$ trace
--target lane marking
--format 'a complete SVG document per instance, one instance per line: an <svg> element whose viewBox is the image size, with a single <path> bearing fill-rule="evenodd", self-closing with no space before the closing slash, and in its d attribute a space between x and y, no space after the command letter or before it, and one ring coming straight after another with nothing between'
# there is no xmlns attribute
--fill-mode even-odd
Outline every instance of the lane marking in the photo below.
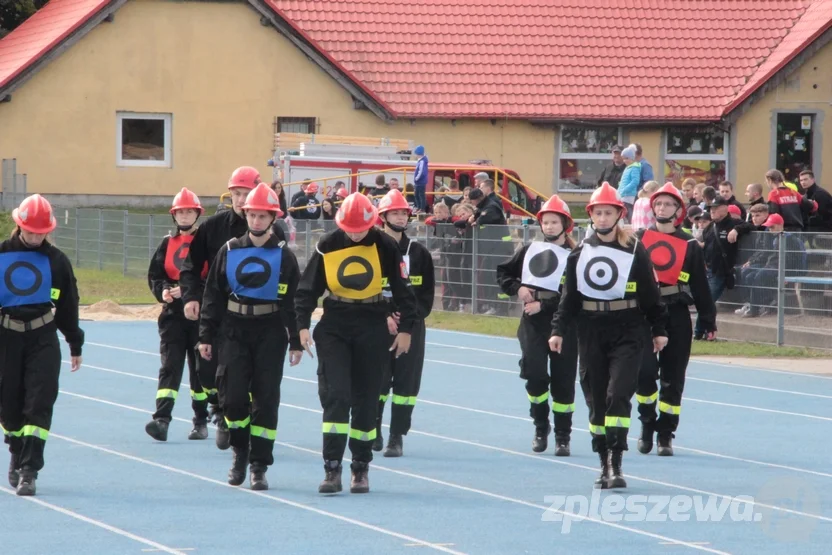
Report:
<svg viewBox="0 0 832 555"><path fill-rule="evenodd" d="M88 517L76 512L42 500L35 497L26 496L19 499L30 502L102 529L145 545L152 547L154 551L168 553L172 555L185 555L182 550L168 547L162 544L92 518ZM18 497L14 491L4 488L0 488L0 491L16 497Z"/></svg>

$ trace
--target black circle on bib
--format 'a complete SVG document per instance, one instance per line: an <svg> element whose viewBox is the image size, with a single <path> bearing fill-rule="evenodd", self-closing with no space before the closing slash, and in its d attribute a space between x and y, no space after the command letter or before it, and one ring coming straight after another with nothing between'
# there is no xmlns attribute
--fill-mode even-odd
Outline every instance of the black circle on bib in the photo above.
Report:
<svg viewBox="0 0 832 555"><path fill-rule="evenodd" d="M252 289L257 289L264 286L268 282L271 277L272 272L270 264L262 258L251 256L242 260L236 268L235 277L240 285ZM246 268L255 264L260 267L259 270L244 272Z"/></svg>
<svg viewBox="0 0 832 555"><path fill-rule="evenodd" d="M359 291L366 289L372 282L374 276L374 272L370 263L364 258L357 256L350 256L343 260L340 265L337 272L337 280L344 288ZM347 269L352 264L357 264L361 266L363 271L359 273L355 273L348 275L345 274Z"/></svg>
<svg viewBox="0 0 832 555"><path fill-rule="evenodd" d="M593 258L589 261L585 268L583 277L586 283L595 290L602 291L607 291L613 288L618 280L619 276L619 272L617 267L613 260L608 257L602 256ZM598 266L601 266L596 269L597 277L600 281L596 280L592 270ZM609 273L609 279L605 278Z"/></svg>
<svg viewBox="0 0 832 555"><path fill-rule="evenodd" d="M25 297L33 294L39 289L43 282L43 276L40 270L31 263L23 261L18 261L11 264L7 269L4 276L5 287L12 293L18 296ZM34 277L34 283L30 286L24 289L17 286L13 283L12 277L15 271L21 269L25 269L32 273Z"/></svg>
<svg viewBox="0 0 832 555"><path fill-rule="evenodd" d="M677 258L676 252L668 241L660 240L650 246L647 251L656 270L659 271L666 271L671 269L675 265ZM668 262L661 264L654 259L653 251L657 249L663 249L667 251L668 255Z"/></svg>
<svg viewBox="0 0 832 555"><path fill-rule="evenodd" d="M558 258L552 250L546 249L536 254L529 260L528 267L531 274L537 278L544 278L553 274L557 270L559 262Z"/></svg>
<svg viewBox="0 0 832 555"><path fill-rule="evenodd" d="M183 242L177 249L174 253L172 262L175 268L181 271L184 261L187 257L189 252L190 243Z"/></svg>

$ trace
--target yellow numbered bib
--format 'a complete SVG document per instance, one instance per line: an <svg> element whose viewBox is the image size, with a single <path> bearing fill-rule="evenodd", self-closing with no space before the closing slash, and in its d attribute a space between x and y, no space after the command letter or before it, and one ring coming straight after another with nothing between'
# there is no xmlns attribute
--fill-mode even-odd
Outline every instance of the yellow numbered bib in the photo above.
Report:
<svg viewBox="0 0 832 555"><path fill-rule="evenodd" d="M377 248L373 246L356 246L327 253L323 255L327 286L334 295L350 299L359 300L367 299L380 294L382 290L382 273Z"/></svg>

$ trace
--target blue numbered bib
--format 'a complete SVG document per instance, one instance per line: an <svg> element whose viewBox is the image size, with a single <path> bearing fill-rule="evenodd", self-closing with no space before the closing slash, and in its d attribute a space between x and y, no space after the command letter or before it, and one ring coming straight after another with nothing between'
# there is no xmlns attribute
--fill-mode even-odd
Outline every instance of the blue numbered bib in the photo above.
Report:
<svg viewBox="0 0 832 555"><path fill-rule="evenodd" d="M51 302L52 279L50 261L46 255L38 252L8 252L0 254L0 270L2 270L2 280L0 280L0 306L7 307L39 304Z"/></svg>
<svg viewBox="0 0 832 555"><path fill-rule="evenodd" d="M229 249L227 254L226 273L227 280L233 293L239 297L246 297L268 301L277 301L282 252L282 248L266 248L246 247L248 248Z"/></svg>

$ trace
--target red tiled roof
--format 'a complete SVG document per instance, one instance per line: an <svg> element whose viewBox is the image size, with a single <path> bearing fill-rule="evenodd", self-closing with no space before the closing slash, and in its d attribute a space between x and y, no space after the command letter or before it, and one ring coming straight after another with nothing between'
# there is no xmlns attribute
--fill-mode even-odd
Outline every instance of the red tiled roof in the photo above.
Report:
<svg viewBox="0 0 832 555"><path fill-rule="evenodd" d="M398 117L483 117L639 120L717 120L756 69L780 44L813 0L470 0L463 3L440 0L356 0L342 3L329 0L270 0L280 11L392 108ZM815 4L828 4L830 0L814 0Z"/></svg>
<svg viewBox="0 0 832 555"><path fill-rule="evenodd" d="M39 10L16 29L0 41L0 87L4 86L43 56L107 4L110 0L52 0Z"/></svg>
<svg viewBox="0 0 832 555"><path fill-rule="evenodd" d="M349 0L265 0L272 8L370 96L396 117L447 117L641 121L715 121L751 94L832 24L832 0L516 0L468 0L463 4L438 0ZM107 0L53 0L0 42L0 90L111 2Z"/></svg>
<svg viewBox="0 0 832 555"><path fill-rule="evenodd" d="M799 20L763 63L759 66L729 105L725 108L726 113L737 107L757 89L766 82L795 57L807 46L832 26L832 0L815 0L808 8Z"/></svg>

